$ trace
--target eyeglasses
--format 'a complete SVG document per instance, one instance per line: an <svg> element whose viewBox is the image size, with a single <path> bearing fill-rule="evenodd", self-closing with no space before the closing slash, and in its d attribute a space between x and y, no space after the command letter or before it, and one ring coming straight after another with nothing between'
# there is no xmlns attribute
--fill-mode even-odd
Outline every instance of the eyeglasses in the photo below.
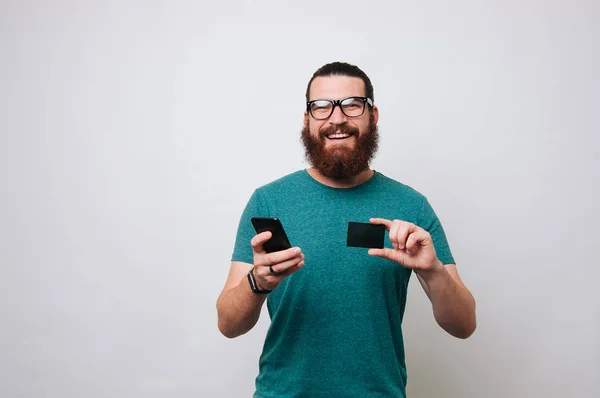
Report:
<svg viewBox="0 0 600 398"><path fill-rule="evenodd" d="M324 100L320 99L307 102L307 109L314 119L323 120L329 118L332 114L335 106L339 105L342 113L348 117L360 117L364 112L366 102L372 107L374 102L370 98L364 97L351 97L339 100Z"/></svg>

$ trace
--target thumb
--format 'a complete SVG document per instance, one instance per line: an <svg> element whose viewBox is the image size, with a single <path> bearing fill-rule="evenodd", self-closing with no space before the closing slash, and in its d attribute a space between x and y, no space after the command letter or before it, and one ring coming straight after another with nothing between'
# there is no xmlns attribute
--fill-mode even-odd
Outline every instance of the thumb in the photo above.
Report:
<svg viewBox="0 0 600 398"><path fill-rule="evenodd" d="M251 245L256 252L260 252L264 251L263 246L263 244L267 241L272 237L272 233L270 231L266 231L261 233L254 236L251 241Z"/></svg>
<svg viewBox="0 0 600 398"><path fill-rule="evenodd" d="M368 252L369 255L388 259L389 260L396 261L396 255L395 250L389 248L386 248L382 249L369 249Z"/></svg>

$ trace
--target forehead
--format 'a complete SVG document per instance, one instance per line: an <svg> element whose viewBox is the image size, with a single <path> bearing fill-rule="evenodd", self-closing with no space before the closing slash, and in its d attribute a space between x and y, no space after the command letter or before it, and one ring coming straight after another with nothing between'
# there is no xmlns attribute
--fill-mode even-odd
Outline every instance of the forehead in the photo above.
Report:
<svg viewBox="0 0 600 398"><path fill-rule="evenodd" d="M357 77L341 76L333 75L335 76L319 76L312 81L309 94L310 94L309 100L322 99L341 99L353 96L365 96L365 86L363 80Z"/></svg>

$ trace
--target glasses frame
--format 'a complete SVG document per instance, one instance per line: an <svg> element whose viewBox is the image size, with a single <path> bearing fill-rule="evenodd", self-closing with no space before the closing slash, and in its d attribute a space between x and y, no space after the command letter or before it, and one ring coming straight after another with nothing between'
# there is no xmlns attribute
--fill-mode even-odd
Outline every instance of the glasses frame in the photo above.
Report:
<svg viewBox="0 0 600 398"><path fill-rule="evenodd" d="M372 99L365 97L356 96L353 96L338 100L319 99L308 101L307 104L307 110L310 115L316 120L325 120L329 118L333 113L336 106L339 106L341 111L346 117L353 118L360 117L363 115L366 108L365 104L368 104L372 109L373 105L374 107ZM341 104L348 99L360 99L363 103L363 110L360 115L352 116L346 114ZM323 118L319 118L315 117L312 113L311 106L313 103L319 101L326 101L332 104L331 112L328 116Z"/></svg>

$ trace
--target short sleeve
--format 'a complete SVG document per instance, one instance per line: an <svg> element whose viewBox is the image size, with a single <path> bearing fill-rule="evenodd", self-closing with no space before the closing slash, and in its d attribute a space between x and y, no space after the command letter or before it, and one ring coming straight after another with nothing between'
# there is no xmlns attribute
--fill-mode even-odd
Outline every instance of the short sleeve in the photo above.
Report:
<svg viewBox="0 0 600 398"><path fill-rule="evenodd" d="M454 259L445 233L441 223L426 197L424 199L417 225L428 231L432 238L438 259L444 264L456 264Z"/></svg>
<svg viewBox="0 0 600 398"><path fill-rule="evenodd" d="M255 190L247 203L239 221L232 258L232 261L238 261L253 264L253 252L250 242L256 233L250 220L252 217L259 216L267 216L266 212L260 200L258 191Z"/></svg>

